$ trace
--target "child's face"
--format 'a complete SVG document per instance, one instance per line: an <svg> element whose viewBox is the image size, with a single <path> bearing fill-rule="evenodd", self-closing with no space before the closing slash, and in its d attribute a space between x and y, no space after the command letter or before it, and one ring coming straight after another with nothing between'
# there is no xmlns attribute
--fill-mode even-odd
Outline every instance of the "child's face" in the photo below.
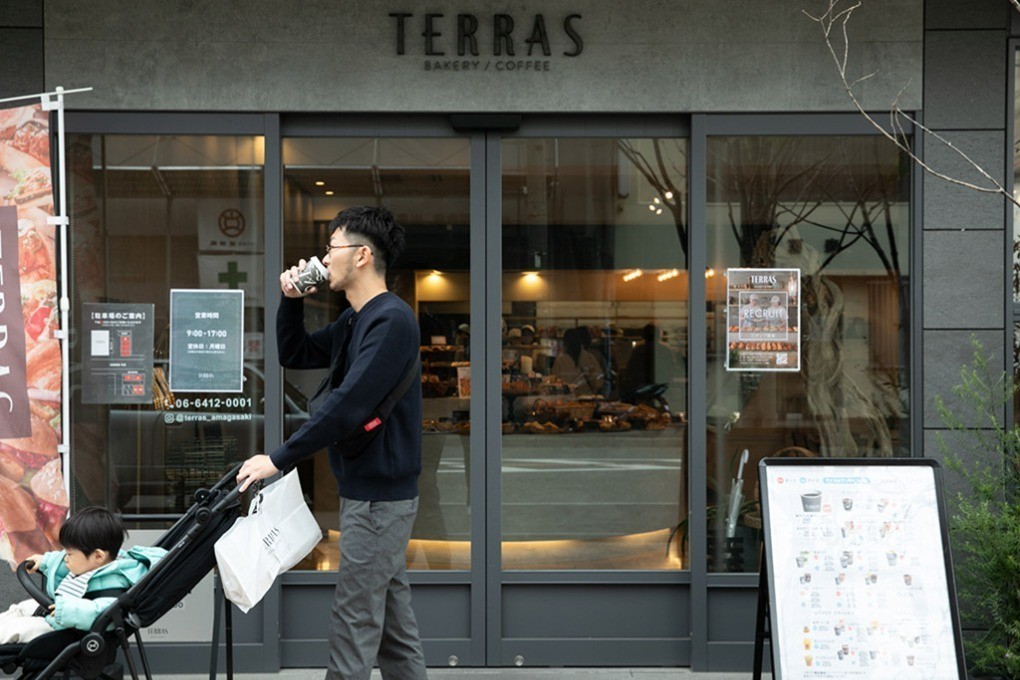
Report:
<svg viewBox="0 0 1020 680"><path fill-rule="evenodd" d="M109 563L111 561L107 551L100 549L93 550L91 553L86 554L77 549L71 548L66 548L64 561L70 572L76 576L87 572Z"/></svg>

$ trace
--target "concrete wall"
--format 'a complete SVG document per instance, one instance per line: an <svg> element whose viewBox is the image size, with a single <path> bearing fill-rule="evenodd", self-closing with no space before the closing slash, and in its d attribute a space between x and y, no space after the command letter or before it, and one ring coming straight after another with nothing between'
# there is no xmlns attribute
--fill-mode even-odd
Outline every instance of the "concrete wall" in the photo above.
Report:
<svg viewBox="0 0 1020 680"><path fill-rule="evenodd" d="M670 2L659 0L551 0L543 3L440 0L425 5L411 0L333 0L329 2L288 2L284 0L228 0L205 2L46 0L46 87L95 87L94 93L74 96L74 108L157 110L325 111L469 111L576 112L825 111L850 109L816 25L801 13L828 4L820 0L774 0L736 5L705 0ZM860 88L867 107L885 109L907 82L901 101L908 110L920 108L922 44L922 0L884 0L866 3L855 14L851 25L856 75L880 71ZM531 59L547 63L548 71L497 71L505 57L493 56L493 34L496 13L510 13L515 21L516 60L528 61L525 39L532 33L535 13L544 15L552 56L532 55ZM476 15L479 56L456 57L456 15L464 11ZM563 56L575 47L561 26L570 13L582 15L572 24L585 45L579 57ZM427 57L424 35L426 12L436 13L434 51L445 55ZM396 54L397 23L391 12L407 12L405 55ZM465 60L469 70L435 70L436 63L463 69Z"/></svg>
<svg viewBox="0 0 1020 680"><path fill-rule="evenodd" d="M1006 200L1001 196L978 193L927 175L923 178L923 288L922 329L924 455L942 459L935 435L944 427L935 407L935 397L941 395L953 407L952 387L960 382L959 368L972 359L972 334L984 345L994 370L1011 369L1005 332L1012 322L1006 315L1006 253L1012 242L1012 235L1006 233ZM1008 101L1007 83L1013 78L1012 54L1007 49L1008 30L1013 12L1008 3L997 0L925 0L925 32L924 123L962 149L1006 187L1012 156L1005 155L1011 149L1006 119L1014 104ZM943 144L929 137L924 144L925 160L948 175L980 184L977 174Z"/></svg>
<svg viewBox="0 0 1020 680"><path fill-rule="evenodd" d="M0 99L12 96L42 92L44 85L43 32L43 0L4 0L0 5Z"/></svg>

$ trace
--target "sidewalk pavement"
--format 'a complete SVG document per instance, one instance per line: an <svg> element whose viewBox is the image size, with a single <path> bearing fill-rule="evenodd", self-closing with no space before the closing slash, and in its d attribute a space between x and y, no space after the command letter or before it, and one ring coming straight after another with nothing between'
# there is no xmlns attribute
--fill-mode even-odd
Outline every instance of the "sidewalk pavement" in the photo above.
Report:
<svg viewBox="0 0 1020 680"><path fill-rule="evenodd" d="M614 668L429 668L428 673L429 680L669 680L750 680L753 673L713 673L693 672L685 668L640 668L636 669ZM237 674L239 680L323 680L324 669L285 669L276 674ZM208 675L161 675L159 680L208 680ZM372 675L372 680L382 680L377 669ZM771 675L765 673L762 680L771 680ZM225 678L222 670L217 678Z"/></svg>

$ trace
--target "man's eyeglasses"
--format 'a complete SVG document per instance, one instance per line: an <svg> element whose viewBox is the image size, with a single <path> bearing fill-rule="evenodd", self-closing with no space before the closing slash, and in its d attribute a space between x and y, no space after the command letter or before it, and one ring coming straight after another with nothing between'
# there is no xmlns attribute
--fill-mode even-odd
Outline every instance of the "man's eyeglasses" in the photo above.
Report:
<svg viewBox="0 0 1020 680"><path fill-rule="evenodd" d="M329 255L333 249L356 248L360 247L364 247L364 244L348 244L336 245L329 243L326 248L326 255Z"/></svg>

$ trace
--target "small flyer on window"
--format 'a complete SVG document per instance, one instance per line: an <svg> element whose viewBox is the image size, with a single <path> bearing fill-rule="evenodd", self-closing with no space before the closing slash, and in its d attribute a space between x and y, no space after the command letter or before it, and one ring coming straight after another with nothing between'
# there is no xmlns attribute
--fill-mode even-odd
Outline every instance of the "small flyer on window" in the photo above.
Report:
<svg viewBox="0 0 1020 680"><path fill-rule="evenodd" d="M170 389L174 392L241 392L243 387L243 323L244 295L242 290L198 290L172 289L170 293Z"/></svg>
<svg viewBox="0 0 1020 680"><path fill-rule="evenodd" d="M154 304L84 303L83 308L84 337L87 343L87 351L83 353L83 403L102 404L144 404L152 400Z"/></svg>
<svg viewBox="0 0 1020 680"><path fill-rule="evenodd" d="M731 371L800 371L800 271L796 269L737 269L727 269L727 355L726 369Z"/></svg>

